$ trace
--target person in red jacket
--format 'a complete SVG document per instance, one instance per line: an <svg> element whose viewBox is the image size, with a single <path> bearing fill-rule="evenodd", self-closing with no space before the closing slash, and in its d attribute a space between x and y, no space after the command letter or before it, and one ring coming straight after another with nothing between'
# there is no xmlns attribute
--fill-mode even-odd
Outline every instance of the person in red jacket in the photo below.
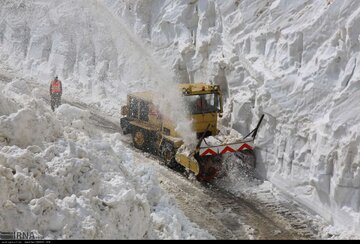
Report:
<svg viewBox="0 0 360 244"><path fill-rule="evenodd" d="M51 108L54 112L56 110L54 109L58 107L61 105L62 87L62 83L59 79L58 81L58 76L56 76L52 82L51 80L50 89L51 104Z"/></svg>

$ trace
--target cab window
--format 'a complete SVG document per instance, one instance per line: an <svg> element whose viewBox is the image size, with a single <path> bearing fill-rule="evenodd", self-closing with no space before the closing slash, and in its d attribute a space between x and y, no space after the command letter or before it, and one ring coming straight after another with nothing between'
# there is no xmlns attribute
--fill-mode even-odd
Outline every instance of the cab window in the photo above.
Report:
<svg viewBox="0 0 360 244"><path fill-rule="evenodd" d="M200 95L186 96L185 99L192 114L211 113L220 111L219 100L219 98L217 94L203 94L205 95Z"/></svg>
<svg viewBox="0 0 360 244"><path fill-rule="evenodd" d="M144 101L140 101L140 118L138 119L145 121L149 121L149 103Z"/></svg>
<svg viewBox="0 0 360 244"><path fill-rule="evenodd" d="M138 118L139 107L139 103L138 99L134 98L135 97L130 97L129 100L129 117L132 118Z"/></svg>

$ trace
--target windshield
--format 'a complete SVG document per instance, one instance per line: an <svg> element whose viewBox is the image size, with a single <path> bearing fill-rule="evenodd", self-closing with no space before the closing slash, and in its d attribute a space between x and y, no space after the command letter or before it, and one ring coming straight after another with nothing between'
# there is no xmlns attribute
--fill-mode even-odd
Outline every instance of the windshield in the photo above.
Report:
<svg viewBox="0 0 360 244"><path fill-rule="evenodd" d="M205 94L203 95L199 95L185 96L184 98L187 106L192 114L198 114L205 113L218 112L220 111L219 102L219 96L216 94Z"/></svg>

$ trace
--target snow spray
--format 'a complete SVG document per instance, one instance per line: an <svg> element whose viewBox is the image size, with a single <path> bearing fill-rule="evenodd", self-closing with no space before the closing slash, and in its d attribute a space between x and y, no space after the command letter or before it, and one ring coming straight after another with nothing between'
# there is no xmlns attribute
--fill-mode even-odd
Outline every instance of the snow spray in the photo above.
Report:
<svg viewBox="0 0 360 244"><path fill-rule="evenodd" d="M141 68L141 72L143 72L143 78L148 81L145 88L153 91L156 96L155 105L157 105L160 112L173 122L176 126L175 130L183 139L185 144L189 145L195 143L196 143L196 135L192 128L192 122L187 110L180 91L170 71L171 67L166 67L158 61L159 59L144 44L143 41L129 30L127 26L123 23L120 18L111 18L110 22L117 22L113 25L118 27L111 32L118 32L119 33L113 33L113 35L119 34L124 41L131 43L131 45L128 45L127 54L131 57L136 59L136 66ZM142 91L145 87L139 87ZM124 40L125 37L129 40ZM121 35L119 32L121 30Z"/></svg>

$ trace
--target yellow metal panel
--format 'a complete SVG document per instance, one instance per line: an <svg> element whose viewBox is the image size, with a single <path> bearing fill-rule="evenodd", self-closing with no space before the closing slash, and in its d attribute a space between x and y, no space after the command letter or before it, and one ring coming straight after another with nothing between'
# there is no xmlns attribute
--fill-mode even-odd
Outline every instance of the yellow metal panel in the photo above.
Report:
<svg viewBox="0 0 360 244"><path fill-rule="evenodd" d="M141 120L133 120L129 122L131 124L138 127L144 128L144 129L152 131L156 131L160 129L160 128L154 125L140 121Z"/></svg>
<svg viewBox="0 0 360 244"><path fill-rule="evenodd" d="M179 88L184 92L185 91L187 91L187 94L192 95L199 94L220 93L220 89L219 85L213 85L202 83L198 83L194 84L179 84Z"/></svg>
<svg viewBox="0 0 360 244"><path fill-rule="evenodd" d="M163 135L163 138L173 143L173 144L175 148L179 148L183 143L183 140L179 137L175 137Z"/></svg>
<svg viewBox="0 0 360 244"><path fill-rule="evenodd" d="M170 130L170 132L169 136L176 137L180 137L180 136L175 130L176 126L175 125L172 121L168 119L164 119L163 122L163 128L166 128Z"/></svg>
<svg viewBox="0 0 360 244"><path fill-rule="evenodd" d="M149 103L149 113L148 117L149 119L149 123L154 125L155 126L159 128L161 127L161 115L157 108L156 107L153 103Z"/></svg>
<svg viewBox="0 0 360 244"><path fill-rule="evenodd" d="M217 134L217 114L215 113L207 113L205 114L196 114L192 116L193 120L193 127L194 131L198 133L205 132L206 128L207 129L211 131L213 135Z"/></svg>
<svg viewBox="0 0 360 244"><path fill-rule="evenodd" d="M199 167L198 162L194 159L196 158L186 156L186 155L179 153L175 155L175 158L177 162L190 170L196 175L200 174L199 173Z"/></svg>

